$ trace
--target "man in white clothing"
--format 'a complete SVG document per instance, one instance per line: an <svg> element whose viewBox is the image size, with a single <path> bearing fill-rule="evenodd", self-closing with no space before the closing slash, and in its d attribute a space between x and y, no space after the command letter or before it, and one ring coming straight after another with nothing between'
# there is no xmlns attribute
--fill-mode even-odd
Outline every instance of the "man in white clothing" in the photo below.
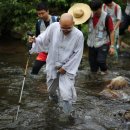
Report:
<svg viewBox="0 0 130 130"><path fill-rule="evenodd" d="M59 22L52 23L46 30L46 31L42 33L36 38L29 38L29 42L33 42L33 46L30 52L31 53L35 52L37 53L42 52L47 50L48 52L48 56L46 61L47 81L48 90L51 98L58 96L61 102L62 102L63 110L65 114L70 115L70 114L72 110L72 103L75 102L77 97L75 88L74 86L76 73L78 69L82 56L83 52L84 38L82 32L73 26L74 25L73 16L67 13L64 13L61 17Z"/></svg>

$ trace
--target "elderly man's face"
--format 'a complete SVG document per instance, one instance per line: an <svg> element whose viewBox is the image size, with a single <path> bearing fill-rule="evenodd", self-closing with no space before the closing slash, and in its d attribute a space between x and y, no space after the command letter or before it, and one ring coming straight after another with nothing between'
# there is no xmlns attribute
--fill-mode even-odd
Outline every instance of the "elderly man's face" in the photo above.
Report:
<svg viewBox="0 0 130 130"><path fill-rule="evenodd" d="M74 21L67 19L69 20L60 20L60 25L62 32L63 30L64 35L66 35L70 33L72 31L74 23L72 22Z"/></svg>

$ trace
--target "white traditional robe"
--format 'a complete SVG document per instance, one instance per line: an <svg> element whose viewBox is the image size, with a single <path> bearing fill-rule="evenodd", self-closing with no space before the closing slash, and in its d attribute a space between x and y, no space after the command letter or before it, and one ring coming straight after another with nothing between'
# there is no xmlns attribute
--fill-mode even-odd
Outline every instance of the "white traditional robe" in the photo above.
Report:
<svg viewBox="0 0 130 130"><path fill-rule="evenodd" d="M84 39L83 35L81 31L74 27L70 33L66 35L64 35L60 27L60 26L59 22L58 22L51 24L46 30L46 31L40 34L36 39L35 43L33 43L33 46L31 50L30 49L30 53L36 52L36 53L48 51L48 56L46 61L47 81L48 89L49 91L49 87L52 85L53 81L57 81L56 82L58 81L54 79L58 78L59 91L59 93L61 97L62 100L68 101L75 102L77 97L74 85L75 81L75 76L77 71L82 57L83 51ZM59 74L59 76L57 77L57 72L56 67L59 66L65 69L66 73L64 74ZM54 83L54 86L58 85L57 84Z"/></svg>

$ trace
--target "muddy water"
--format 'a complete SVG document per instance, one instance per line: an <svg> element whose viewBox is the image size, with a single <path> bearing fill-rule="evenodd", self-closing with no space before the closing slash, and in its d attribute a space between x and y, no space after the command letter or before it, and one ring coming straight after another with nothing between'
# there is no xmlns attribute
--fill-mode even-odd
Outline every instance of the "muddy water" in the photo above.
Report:
<svg viewBox="0 0 130 130"><path fill-rule="evenodd" d="M18 102L22 84L24 71L25 66L28 55L25 45L18 41L8 41L0 41L0 130L24 130L22 129L29 130L126 130L126 124L123 119L122 114L125 110L130 109L130 105L129 101L111 100L100 97L98 93L102 91L106 84L113 78L119 75L124 76L130 80L130 62L129 57L130 59L129 53L127 56L121 55L118 65L111 60L108 61L109 65L109 74L105 76L99 75L91 75L89 69L88 61L86 55L84 55L78 74L76 78L76 88L78 96L78 101L74 104L75 116L75 122L73 125L71 122L63 121L59 120L60 118L59 106L49 101L48 94L46 90L46 86L45 79L46 75L44 71L45 67L39 73L38 77L32 77L30 73L33 60L36 56L32 56L30 61L23 93L22 99L22 103L20 106L19 116L17 122L15 119L17 110Z"/></svg>

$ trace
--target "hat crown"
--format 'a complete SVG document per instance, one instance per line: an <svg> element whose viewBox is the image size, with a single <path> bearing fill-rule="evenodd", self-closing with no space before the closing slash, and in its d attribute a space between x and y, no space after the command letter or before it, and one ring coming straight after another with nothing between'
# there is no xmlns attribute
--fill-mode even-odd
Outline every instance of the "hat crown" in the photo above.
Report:
<svg viewBox="0 0 130 130"><path fill-rule="evenodd" d="M81 9L79 8L77 8L73 10L73 14L75 18L80 18L84 15L84 11Z"/></svg>
<svg viewBox="0 0 130 130"><path fill-rule="evenodd" d="M90 7L86 4L82 3L76 3L68 10L68 14L69 12L73 17L75 25L83 24L84 23L89 19L91 15L91 11Z"/></svg>

